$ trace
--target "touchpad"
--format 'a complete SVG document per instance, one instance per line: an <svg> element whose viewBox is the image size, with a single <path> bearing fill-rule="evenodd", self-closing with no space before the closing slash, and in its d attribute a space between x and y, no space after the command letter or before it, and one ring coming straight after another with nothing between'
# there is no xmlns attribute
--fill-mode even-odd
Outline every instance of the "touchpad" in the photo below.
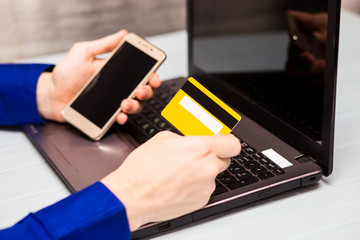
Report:
<svg viewBox="0 0 360 240"><path fill-rule="evenodd" d="M123 159L134 149L134 146L128 142L125 138L121 139L114 133L107 134L102 140L96 142L89 139L76 130L71 128L53 134L48 137L56 147L71 165L77 165L86 162L95 160L95 159L100 161L103 159L104 161L112 159L116 160Z"/></svg>

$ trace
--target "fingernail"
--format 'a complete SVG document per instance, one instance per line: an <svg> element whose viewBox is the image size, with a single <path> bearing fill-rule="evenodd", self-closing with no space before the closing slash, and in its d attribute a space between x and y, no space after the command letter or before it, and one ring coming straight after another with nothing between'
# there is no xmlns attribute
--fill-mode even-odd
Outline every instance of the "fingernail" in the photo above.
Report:
<svg viewBox="0 0 360 240"><path fill-rule="evenodd" d="M132 107L132 102L131 101L125 100L126 101L125 104L125 109L123 110L127 111L130 111Z"/></svg>
<svg viewBox="0 0 360 240"><path fill-rule="evenodd" d="M146 88L142 88L140 94L141 96L142 94L141 99L146 99L148 94L148 92Z"/></svg>

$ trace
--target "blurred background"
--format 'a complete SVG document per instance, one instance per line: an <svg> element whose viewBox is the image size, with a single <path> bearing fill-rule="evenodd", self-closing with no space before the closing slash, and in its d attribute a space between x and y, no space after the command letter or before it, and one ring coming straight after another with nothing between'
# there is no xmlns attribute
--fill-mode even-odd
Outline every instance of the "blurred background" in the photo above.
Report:
<svg viewBox="0 0 360 240"><path fill-rule="evenodd" d="M135 32L144 37L173 31L184 30L186 25L186 0L75 0L0 0L0 14L3 18L0 22L0 62L7 62L47 54L67 51L74 42L88 40L96 39L115 32L123 28ZM360 0L342 0L343 7L352 11L360 13Z"/></svg>
<svg viewBox="0 0 360 240"><path fill-rule="evenodd" d="M144 37L162 33L185 29L185 0L81 0L0 0L0 16L2 16L0 23L0 62L4 62L57 52L67 51L74 42L99 38L117 31L124 28L134 32Z"/></svg>

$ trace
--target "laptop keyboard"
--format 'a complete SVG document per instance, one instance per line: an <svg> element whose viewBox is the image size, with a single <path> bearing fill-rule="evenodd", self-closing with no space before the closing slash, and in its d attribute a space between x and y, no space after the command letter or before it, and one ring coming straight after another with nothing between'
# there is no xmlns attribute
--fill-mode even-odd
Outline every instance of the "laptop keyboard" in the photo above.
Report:
<svg viewBox="0 0 360 240"><path fill-rule="evenodd" d="M160 131L167 130L180 134L181 134L178 130L171 125L168 121L161 116L161 112L176 93L177 92L165 85L161 85L152 99L144 101L144 108L139 114L129 115L129 119L126 125L127 129L130 133L140 144L145 142L153 136Z"/></svg>
<svg viewBox="0 0 360 240"><path fill-rule="evenodd" d="M216 188L212 195L213 196L233 190L264 180L274 177L274 176L284 174L284 170L282 169L261 153L258 153L255 148L251 147L248 143L239 138L242 146L242 149L239 155L231 158L231 163L228 169L219 174L216 179ZM175 94L177 92L164 85L162 85L157 91L153 98L144 102L144 109L138 114L130 115L126 127L129 132L140 144L145 142L160 131L167 130L180 134L180 132L170 124L167 120L162 117L160 113Z"/></svg>
<svg viewBox="0 0 360 240"><path fill-rule="evenodd" d="M236 189L255 183L259 181L268 179L273 177L276 175L280 175L285 173L283 169L282 169L269 159L261 153L259 153L252 147L241 139L239 139L242 145L242 149L240 153L236 156L231 158L231 162L229 168L218 175L216 179L216 189L212 195L216 195L232 190Z"/></svg>

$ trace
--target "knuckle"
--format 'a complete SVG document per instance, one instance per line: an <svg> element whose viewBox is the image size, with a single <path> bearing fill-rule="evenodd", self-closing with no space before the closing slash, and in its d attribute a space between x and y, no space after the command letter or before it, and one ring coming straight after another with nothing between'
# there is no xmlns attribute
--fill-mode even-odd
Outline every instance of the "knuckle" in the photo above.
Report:
<svg viewBox="0 0 360 240"><path fill-rule="evenodd" d="M237 154L239 154L240 153L242 148L241 145L240 141L237 140L237 147L238 145L237 150Z"/></svg>
<svg viewBox="0 0 360 240"><path fill-rule="evenodd" d="M233 135L229 135L232 136L233 140L232 138L232 144L234 147L234 149L236 149L237 154L240 153L241 149L241 144L238 138Z"/></svg>
<svg viewBox="0 0 360 240"><path fill-rule="evenodd" d="M197 140L195 145L194 143L194 147L200 152L204 155L207 155L211 153L212 151L212 150L208 145L207 141L205 139L201 138L198 142Z"/></svg>
<svg viewBox="0 0 360 240"><path fill-rule="evenodd" d="M83 42L77 42L72 45L72 49L78 49L82 47L83 46Z"/></svg>
<svg viewBox="0 0 360 240"><path fill-rule="evenodd" d="M72 45L71 49L79 50L80 52L80 50L87 51L85 50L90 50L88 45L87 42L83 41L81 42L77 42Z"/></svg>
<svg viewBox="0 0 360 240"><path fill-rule="evenodd" d="M218 175L220 171L218 166L216 165L218 164L213 163L215 164L208 164L207 167L206 171L207 173L207 178L210 179L215 179L217 175Z"/></svg>

